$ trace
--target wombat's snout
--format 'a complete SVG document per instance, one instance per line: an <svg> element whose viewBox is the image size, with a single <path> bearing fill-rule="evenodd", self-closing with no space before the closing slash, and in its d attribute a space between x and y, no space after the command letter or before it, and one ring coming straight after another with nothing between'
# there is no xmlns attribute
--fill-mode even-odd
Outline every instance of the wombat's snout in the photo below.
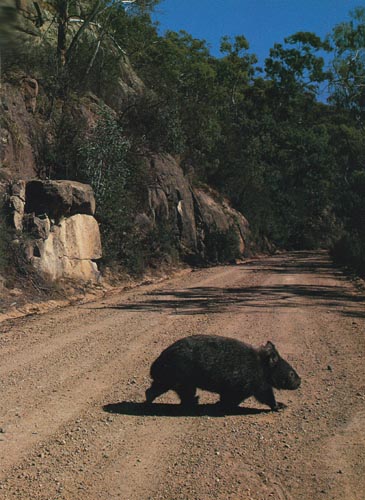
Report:
<svg viewBox="0 0 365 500"><path fill-rule="evenodd" d="M291 385L293 390L295 390L299 388L301 384L301 377L293 370L292 370L289 375L289 377L291 380Z"/></svg>

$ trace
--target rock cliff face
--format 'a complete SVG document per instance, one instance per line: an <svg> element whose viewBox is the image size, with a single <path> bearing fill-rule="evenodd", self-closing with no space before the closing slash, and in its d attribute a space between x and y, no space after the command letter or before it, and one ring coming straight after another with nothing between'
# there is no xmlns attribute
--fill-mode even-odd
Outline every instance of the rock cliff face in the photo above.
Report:
<svg viewBox="0 0 365 500"><path fill-rule="evenodd" d="M52 280L63 278L68 278L85 281L97 281L100 276L97 265L95 261L102 257L102 250L98 223L93 216L95 212L95 200L91 187L77 182L65 181L48 181L32 180L28 182L21 180L11 184L8 200L14 227L25 242L25 252L28 260L38 272Z"/></svg>
<svg viewBox="0 0 365 500"><path fill-rule="evenodd" d="M190 184L184 176L182 170L175 159L169 155L155 155L150 158L149 165L149 169L151 181L149 188L149 206L150 212L148 215L152 218L153 224L157 221L168 221L177 235L183 252L195 254L197 251L197 238L193 196Z"/></svg>
<svg viewBox="0 0 365 500"><path fill-rule="evenodd" d="M231 207L225 199L218 200L218 195L211 190L205 190L193 187L189 179L184 174L176 159L169 155L153 155L149 162L150 177L152 181L149 187L149 211L147 215L154 224L157 220L170 222L178 236L182 253L187 257L191 257L193 261L206 261L206 246L207 236L214 231L225 233L232 230L237 234L240 255L244 256L247 252L250 233L248 222L242 214Z"/></svg>
<svg viewBox="0 0 365 500"><path fill-rule="evenodd" d="M37 165L36 154L33 143L34 133L39 126L39 121L34 115L32 110L36 104L36 88L32 88L33 94L33 98L23 84L27 80L24 75L19 74L15 81L3 83L1 90L0 109L0 182L12 179L27 178L34 177L37 173Z"/></svg>
<svg viewBox="0 0 365 500"><path fill-rule="evenodd" d="M250 236L249 223L241 213L233 209L225 199L218 200L212 191L205 191L201 189L194 189L193 191L197 224L198 237L202 242L203 246L206 236L212 227L222 232L226 232L232 227L236 232L239 244L239 252L241 256L247 255L248 249L248 245Z"/></svg>

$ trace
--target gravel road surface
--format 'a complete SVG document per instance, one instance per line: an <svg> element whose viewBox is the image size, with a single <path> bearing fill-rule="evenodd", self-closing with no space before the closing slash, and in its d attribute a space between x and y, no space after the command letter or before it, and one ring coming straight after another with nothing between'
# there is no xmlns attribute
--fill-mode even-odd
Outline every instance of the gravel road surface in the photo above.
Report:
<svg viewBox="0 0 365 500"><path fill-rule="evenodd" d="M365 292L332 265L325 253L295 252L250 261L241 265L218 267L182 273L166 281L115 294L96 302L66 308L49 313L0 323L0 499L49 500L354 500L365 500ZM297 392L276 391L277 400L288 405L285 410L274 412L250 398L231 414L222 416L215 411L217 395L199 391L201 405L196 413L180 408L177 397L172 391L158 398L152 408L143 407L144 391L150 385L149 365L165 347L181 337L198 333L230 336L257 346L271 340L302 377L302 386Z"/></svg>

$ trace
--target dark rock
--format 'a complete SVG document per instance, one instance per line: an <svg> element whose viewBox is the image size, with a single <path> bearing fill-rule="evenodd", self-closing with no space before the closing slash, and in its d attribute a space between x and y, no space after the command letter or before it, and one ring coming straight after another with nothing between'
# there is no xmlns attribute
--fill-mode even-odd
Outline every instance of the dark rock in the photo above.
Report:
<svg viewBox="0 0 365 500"><path fill-rule="evenodd" d="M64 182L69 182L71 186L72 198L71 215L77 214L94 215L96 206L94 194L91 186L87 184L83 184L75 181L61 181Z"/></svg>
<svg viewBox="0 0 365 500"><path fill-rule="evenodd" d="M39 217L32 214L25 214L23 221L23 229L33 236L33 238L38 239L46 240L50 234L51 225L50 221L47 215L43 215Z"/></svg>
<svg viewBox="0 0 365 500"><path fill-rule="evenodd" d="M63 216L69 214L72 204L72 193L71 188L68 182L66 184L58 181L50 181L34 180L28 182L26 188L26 200L25 213L33 213L37 216L47 214L52 219L58 221Z"/></svg>
<svg viewBox="0 0 365 500"><path fill-rule="evenodd" d="M33 213L37 216L46 214L52 219L57 221L63 216L69 216L77 213L91 215L95 214L95 200L92 189L89 185L84 184L74 181L63 180L61 181L52 181L32 180L27 183L26 188L26 200L25 213Z"/></svg>

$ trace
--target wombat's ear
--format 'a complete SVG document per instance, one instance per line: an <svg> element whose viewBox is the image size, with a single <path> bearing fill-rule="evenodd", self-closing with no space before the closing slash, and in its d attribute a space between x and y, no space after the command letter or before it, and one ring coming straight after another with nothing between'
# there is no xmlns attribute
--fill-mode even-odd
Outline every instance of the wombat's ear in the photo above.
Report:
<svg viewBox="0 0 365 500"><path fill-rule="evenodd" d="M279 359L278 353L273 343L269 341L268 341L264 347L265 354L268 356L269 366L273 367L278 363Z"/></svg>

